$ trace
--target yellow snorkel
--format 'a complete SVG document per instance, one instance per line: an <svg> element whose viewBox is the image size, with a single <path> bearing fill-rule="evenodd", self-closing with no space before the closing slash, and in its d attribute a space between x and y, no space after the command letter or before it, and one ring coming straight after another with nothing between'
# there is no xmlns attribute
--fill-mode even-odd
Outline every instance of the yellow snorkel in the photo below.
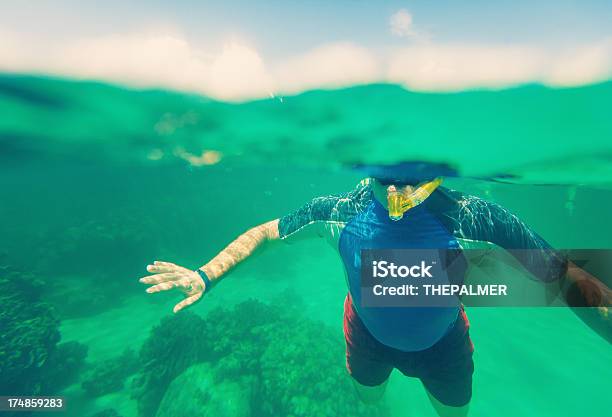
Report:
<svg viewBox="0 0 612 417"><path fill-rule="evenodd" d="M397 189L394 185L390 185L387 189L387 198L389 215L390 219L397 221L401 219L406 211L420 204L428 198L443 181L442 177L438 177L433 180L425 183L421 185L409 194L405 194L397 190Z"/></svg>

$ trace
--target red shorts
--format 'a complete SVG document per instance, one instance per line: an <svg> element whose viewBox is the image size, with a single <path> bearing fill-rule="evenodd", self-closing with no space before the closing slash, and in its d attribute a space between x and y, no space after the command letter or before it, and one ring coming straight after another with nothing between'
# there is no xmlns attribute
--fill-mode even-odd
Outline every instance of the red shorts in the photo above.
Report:
<svg viewBox="0 0 612 417"><path fill-rule="evenodd" d="M376 386L385 382L394 368L400 370L404 375L419 378L430 394L443 404L458 407L468 404L472 394L472 376L474 369L472 357L474 349L469 333L469 322L462 308L453 328L440 340L430 348L421 351L405 352L382 344L372 336L354 310L351 299L347 295L344 306L344 331L346 346L346 364L349 374L359 383L366 386Z"/></svg>

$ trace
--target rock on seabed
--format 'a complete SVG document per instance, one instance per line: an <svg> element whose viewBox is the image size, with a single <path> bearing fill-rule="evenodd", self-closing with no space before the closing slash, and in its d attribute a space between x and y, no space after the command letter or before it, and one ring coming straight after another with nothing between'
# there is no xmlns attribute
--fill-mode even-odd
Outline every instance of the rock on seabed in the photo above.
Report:
<svg viewBox="0 0 612 417"><path fill-rule="evenodd" d="M251 417L251 411L250 407L252 379L247 377L233 380L215 381L215 372L208 363L200 363L191 366L175 379L167 389L155 417L175 417L179 416L200 417Z"/></svg>

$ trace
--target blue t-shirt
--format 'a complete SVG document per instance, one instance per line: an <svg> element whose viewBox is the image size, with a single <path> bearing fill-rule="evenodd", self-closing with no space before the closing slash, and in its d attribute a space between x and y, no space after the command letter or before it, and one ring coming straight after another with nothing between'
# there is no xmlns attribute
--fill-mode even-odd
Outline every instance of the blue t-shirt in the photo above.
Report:
<svg viewBox="0 0 612 417"><path fill-rule="evenodd" d="M374 198L371 181L365 179L351 192L332 196L318 197L294 212L281 218L279 224L280 239L288 240L312 233L328 237L338 252L344 264L349 292L357 313L371 334L383 344L404 351L417 351L426 349L440 340L453 325L458 315L459 305L452 307L368 307L361 305L361 249L460 249L459 239L490 242L509 250L526 268L540 279L547 282L555 279L565 270L564 260L540 237L514 215L499 205L485 200L440 187L423 203L405 213L400 221L391 221L387 210ZM519 250L513 253L511 249L533 249L528 251Z"/></svg>

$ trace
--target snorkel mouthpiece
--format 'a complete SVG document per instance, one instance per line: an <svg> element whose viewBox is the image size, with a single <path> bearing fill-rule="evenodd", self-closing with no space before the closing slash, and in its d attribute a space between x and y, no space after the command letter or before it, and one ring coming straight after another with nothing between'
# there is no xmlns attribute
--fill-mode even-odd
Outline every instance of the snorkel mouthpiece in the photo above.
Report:
<svg viewBox="0 0 612 417"><path fill-rule="evenodd" d="M442 177L438 177L431 181L423 184L417 188L410 194L403 194L402 192L398 191L395 185L390 185L387 189L387 197L389 216L391 220L398 221L402 219L405 212L425 201L442 182Z"/></svg>
<svg viewBox="0 0 612 417"><path fill-rule="evenodd" d="M387 190L388 196L387 194L389 216L391 220L397 221L401 219L403 216L404 211L402 211L403 195L398 191L394 185L390 185Z"/></svg>

